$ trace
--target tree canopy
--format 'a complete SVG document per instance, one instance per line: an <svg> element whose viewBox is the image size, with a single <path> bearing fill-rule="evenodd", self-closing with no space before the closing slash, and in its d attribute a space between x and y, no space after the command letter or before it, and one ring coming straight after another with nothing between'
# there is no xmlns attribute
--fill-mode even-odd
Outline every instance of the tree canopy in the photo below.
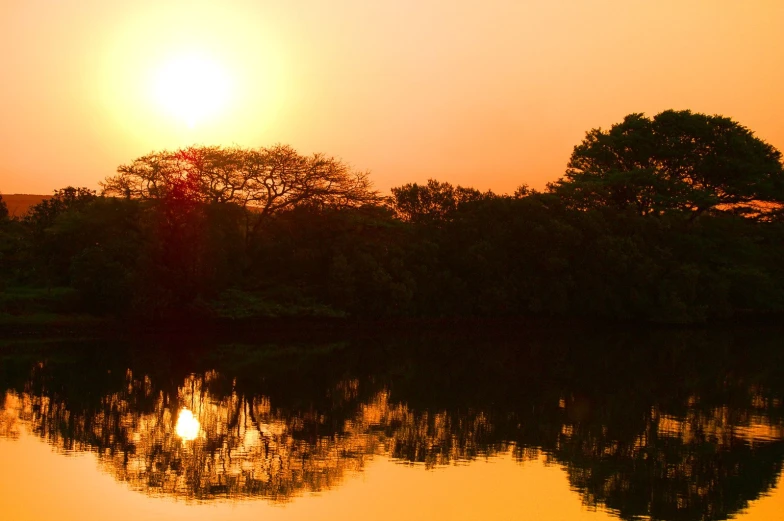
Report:
<svg viewBox="0 0 784 521"><path fill-rule="evenodd" d="M78 187L69 186L55 191L52 197L44 200L30 208L24 217L24 221L39 233L51 226L60 215L67 212L80 209L85 207L95 200L96 196L95 191L82 187Z"/></svg>
<svg viewBox="0 0 784 521"><path fill-rule="evenodd" d="M447 220L462 204L494 196L489 192L484 194L476 189L459 186L455 187L449 183L429 179L425 185L420 185L416 183L409 183L399 187L392 188L392 200L396 214L402 219L414 223L435 223Z"/></svg>
<svg viewBox="0 0 784 521"><path fill-rule="evenodd" d="M355 171L339 160L322 154L303 156L287 145L276 145L271 147L251 149L238 147L195 146L174 151L153 152L117 168L117 176L108 177L101 185L105 194L130 198L159 199L170 197L183 197L203 203L229 202L253 209L259 214L267 215L302 204L309 204L324 207L353 207L377 201L377 192L372 189L367 173Z"/></svg>
<svg viewBox="0 0 784 521"><path fill-rule="evenodd" d="M686 212L695 217L708 211L725 212L766 219L780 212L784 198L784 169L780 152L754 135L751 131L729 118L682 111L667 110L649 119L642 114L631 114L608 130L592 129L573 151L564 178L547 186L550 191L556 193L578 209L609 207L632 210L642 215L659 215L672 211Z"/></svg>

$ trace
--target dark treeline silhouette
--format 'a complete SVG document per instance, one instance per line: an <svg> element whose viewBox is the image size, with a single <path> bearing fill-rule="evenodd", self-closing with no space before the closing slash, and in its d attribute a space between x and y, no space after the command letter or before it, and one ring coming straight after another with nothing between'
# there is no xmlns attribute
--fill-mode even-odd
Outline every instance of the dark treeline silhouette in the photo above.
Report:
<svg viewBox="0 0 784 521"><path fill-rule="evenodd" d="M276 316L435 317L557 315L668 322L697 322L749 314L772 315L784 310L784 219L784 171L780 153L729 118L668 110L652 118L634 113L608 130L592 129L573 151L565 176L540 192L521 186L513 195L501 195L434 181L395 187L386 199L373 190L366 175L324 155L302 156L285 146L257 149L202 147L152 153L118 169L117 175L105 179L103 196L84 189L65 188L14 221L0 211L0 285L7 287L72 288L61 308L130 317L215 317L244 318ZM2 313L21 313L25 305L5 302Z"/></svg>
<svg viewBox="0 0 784 521"><path fill-rule="evenodd" d="M338 486L346 473L360 471L369 459L383 455L426 468L494 456L513 457L522 464L538 458L565 468L572 488L587 505L608 508L624 519L694 520L730 518L777 484L784 459L784 379L778 331L698 331L528 332L524 335L477 331L475 338L461 333L358 340L315 345L252 345L242 340L216 345L205 339L147 340L143 346L120 342L56 344L47 349L28 344L0 351L0 389L6 391L5 410L0 416L0 435L13 436L27 428L60 450L94 450L104 469L139 491L202 499L256 496L277 500ZM183 441L177 427L181 409L191 410L200 427Z"/></svg>

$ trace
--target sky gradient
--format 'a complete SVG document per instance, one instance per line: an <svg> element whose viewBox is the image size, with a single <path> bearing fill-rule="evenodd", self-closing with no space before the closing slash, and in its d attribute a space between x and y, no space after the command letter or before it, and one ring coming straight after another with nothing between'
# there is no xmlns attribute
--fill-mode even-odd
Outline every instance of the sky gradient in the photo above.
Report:
<svg viewBox="0 0 784 521"><path fill-rule="evenodd" d="M607 127L634 111L653 115L668 108L729 116L777 148L784 149L784 36L784 3L779 0L689 0L646 2L606 0L426 1L303 0L295 2L210 2L66 0L0 0L0 193L47 193L67 185L95 187L119 165L149 152L193 144L259 146L288 143L304 154L321 152L338 157L360 170L367 170L379 190L430 178L505 193L524 183L538 189L561 176L572 149L590 128ZM175 76L206 93L194 98L188 86L160 86Z"/></svg>

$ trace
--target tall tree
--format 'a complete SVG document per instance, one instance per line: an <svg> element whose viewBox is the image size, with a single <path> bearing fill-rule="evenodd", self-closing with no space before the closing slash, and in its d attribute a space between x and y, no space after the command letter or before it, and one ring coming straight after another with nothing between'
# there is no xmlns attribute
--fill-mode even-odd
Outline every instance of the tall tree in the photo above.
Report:
<svg viewBox="0 0 784 521"><path fill-rule="evenodd" d="M361 206L378 200L378 193L372 189L367 173L352 170L347 164L322 154L303 156L286 144L265 148L250 149L238 147L231 148L198 146L172 151L153 152L117 169L117 175L106 178L102 185L105 194L132 198L155 199L175 198L205 203L234 203L251 210L248 230L251 234L256 231L266 217L303 204L337 208Z"/></svg>
<svg viewBox="0 0 784 521"><path fill-rule="evenodd" d="M564 178L548 185L548 189L564 198L571 206L580 209L607 207L632 210L642 215L659 215L673 210L687 213L694 217L709 211L729 212L759 218L768 218L779 213L784 202L784 169L780 152L754 135L751 131L729 118L682 111L667 110L650 119L641 114L632 114L608 130L592 129L573 152Z"/></svg>
<svg viewBox="0 0 784 521"><path fill-rule="evenodd" d="M297 209L329 210L360 207L380 200L366 173L355 171L339 160L320 154L302 156L289 146L278 145L268 148L248 149L198 146L178 150L154 152L118 168L117 175L109 177L101 184L105 194L147 201L145 225L149 243L140 261L150 282L139 289L142 299L154 303L163 303L161 309L182 309L197 296L212 295L231 280L238 280L238 273L260 247L261 229L269 230L276 217Z"/></svg>

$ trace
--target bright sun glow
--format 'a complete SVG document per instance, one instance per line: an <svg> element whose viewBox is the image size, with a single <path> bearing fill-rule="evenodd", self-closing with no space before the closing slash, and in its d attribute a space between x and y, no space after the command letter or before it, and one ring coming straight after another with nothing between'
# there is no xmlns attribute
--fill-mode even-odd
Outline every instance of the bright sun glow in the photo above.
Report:
<svg viewBox="0 0 784 521"><path fill-rule="evenodd" d="M193 440L198 436L200 428L200 424L191 411L185 408L181 409L176 423L175 430L176 434L184 440L188 441Z"/></svg>
<svg viewBox="0 0 784 521"><path fill-rule="evenodd" d="M230 82L226 71L216 62L204 56L191 55L177 57L166 61L158 70L154 80L154 95L160 107L174 117L192 127L218 114L225 108L230 96Z"/></svg>

